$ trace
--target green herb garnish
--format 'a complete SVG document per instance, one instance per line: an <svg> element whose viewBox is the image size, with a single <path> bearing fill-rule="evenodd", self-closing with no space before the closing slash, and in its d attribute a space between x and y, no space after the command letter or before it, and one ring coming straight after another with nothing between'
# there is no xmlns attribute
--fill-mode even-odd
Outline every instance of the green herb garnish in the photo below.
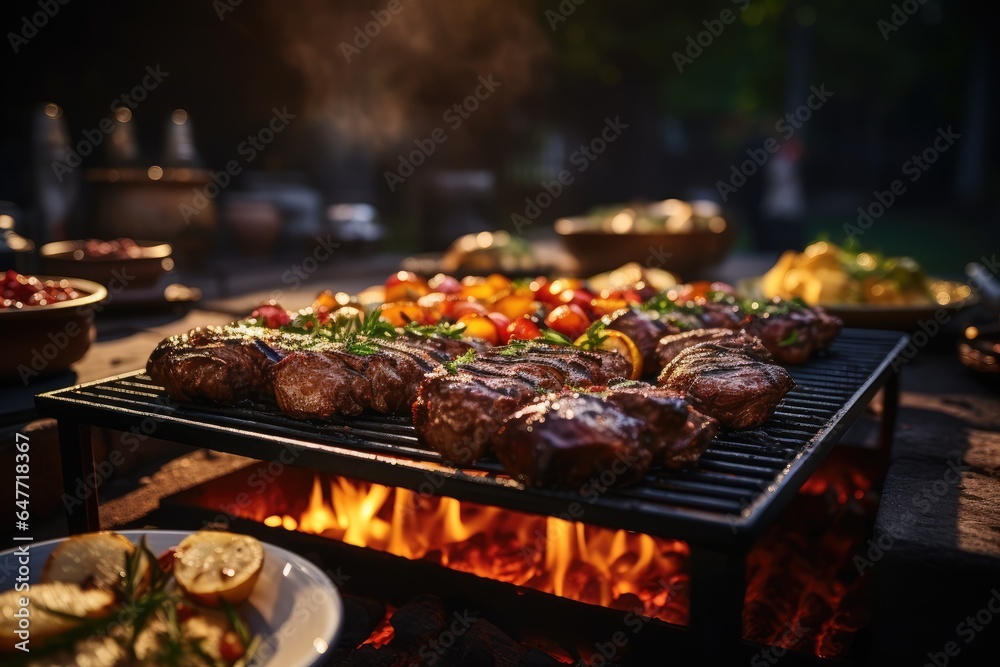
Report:
<svg viewBox="0 0 1000 667"><path fill-rule="evenodd" d="M449 374L455 375L459 370L459 366L472 362L476 357L476 351L474 348L470 348L462 355L454 359L443 364Z"/></svg>
<svg viewBox="0 0 1000 667"><path fill-rule="evenodd" d="M794 345L798 342L799 338L799 329L793 329L791 333L785 338L778 342L780 347L788 347Z"/></svg>
<svg viewBox="0 0 1000 667"><path fill-rule="evenodd" d="M605 332L608 324L604 319L597 319L586 330L582 337L584 339L579 342L574 344L581 349L591 351L599 349L608 336Z"/></svg>

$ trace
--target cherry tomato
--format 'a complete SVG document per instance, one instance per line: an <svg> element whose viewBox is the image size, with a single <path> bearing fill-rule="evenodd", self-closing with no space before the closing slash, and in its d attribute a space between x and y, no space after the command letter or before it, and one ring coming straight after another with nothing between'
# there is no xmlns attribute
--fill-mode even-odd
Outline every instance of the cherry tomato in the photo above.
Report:
<svg viewBox="0 0 1000 667"><path fill-rule="evenodd" d="M538 304L531 294L512 293L503 297L493 304L493 310L503 314L512 320L528 315L532 315L536 313L538 308Z"/></svg>
<svg viewBox="0 0 1000 667"><path fill-rule="evenodd" d="M495 325L497 329L499 341L500 344L506 344L509 340L510 336L508 332L508 328L511 324L511 319L502 313L494 312L490 312L487 316Z"/></svg>
<svg viewBox="0 0 1000 667"><path fill-rule="evenodd" d="M390 276L385 282L385 303L403 301L414 301L430 292L427 282L412 272L401 271Z"/></svg>
<svg viewBox="0 0 1000 667"><path fill-rule="evenodd" d="M559 294L559 299L560 303L569 304L574 304L578 306L586 312L591 311L591 303L595 295L585 288L574 288L565 290Z"/></svg>
<svg viewBox="0 0 1000 667"><path fill-rule="evenodd" d="M554 281L541 283L541 279L535 281L539 286L536 292L536 298L540 301L550 304L555 305L562 303L561 294L567 290L574 290L582 288L582 281L575 279L567 279L561 278Z"/></svg>
<svg viewBox="0 0 1000 667"><path fill-rule="evenodd" d="M283 308L273 301L269 301L261 304L251 313L251 318L259 319L264 327L274 329L291 323L291 316Z"/></svg>
<svg viewBox="0 0 1000 667"><path fill-rule="evenodd" d="M480 276L468 276L462 279L459 294L462 298L484 301L493 297L496 292L495 288L484 278Z"/></svg>
<svg viewBox="0 0 1000 667"><path fill-rule="evenodd" d="M573 339L583 335L592 322L584 310L575 304L562 304L553 309L545 319L546 326Z"/></svg>
<svg viewBox="0 0 1000 667"><path fill-rule="evenodd" d="M529 316L523 316L512 321L507 327L508 341L513 340L533 340L541 336L541 331L535 322Z"/></svg>
<svg viewBox="0 0 1000 667"><path fill-rule="evenodd" d="M486 278L486 283L493 288L494 294L495 294L511 289L511 281L507 277L497 273L493 273Z"/></svg>
<svg viewBox="0 0 1000 667"><path fill-rule="evenodd" d="M500 341L500 336L497 325L492 319L485 315L470 312L460 317L457 323L465 325L465 330L462 335L470 338L477 338L485 341L491 345L498 345Z"/></svg>
<svg viewBox="0 0 1000 667"><path fill-rule="evenodd" d="M681 303L685 303L690 301L698 304L705 303L707 296L711 292L722 292L728 294L735 294L734 288L726 283L719 282L699 281L689 285L679 286L677 290L677 301Z"/></svg>
<svg viewBox="0 0 1000 667"><path fill-rule="evenodd" d="M598 317L602 317L627 307L629 302L624 298L604 298L598 297L591 300L591 311Z"/></svg>
<svg viewBox="0 0 1000 667"><path fill-rule="evenodd" d="M244 655L246 649L235 631L229 630L224 633L219 639L219 655L227 664L234 662Z"/></svg>

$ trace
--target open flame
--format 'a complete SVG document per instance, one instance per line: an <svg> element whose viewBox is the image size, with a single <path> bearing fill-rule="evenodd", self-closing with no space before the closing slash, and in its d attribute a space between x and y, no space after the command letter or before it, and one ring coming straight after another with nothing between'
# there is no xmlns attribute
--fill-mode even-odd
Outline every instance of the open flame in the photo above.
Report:
<svg viewBox="0 0 1000 667"><path fill-rule="evenodd" d="M336 477L328 479L315 475L307 507L298 516L273 514L264 518L265 525L314 534L408 558L430 560L447 567L584 602L633 611L641 608L644 614L673 624L688 623L688 545L683 542L582 524L557 518L532 515L464 502L449 497L425 497L412 491Z"/></svg>

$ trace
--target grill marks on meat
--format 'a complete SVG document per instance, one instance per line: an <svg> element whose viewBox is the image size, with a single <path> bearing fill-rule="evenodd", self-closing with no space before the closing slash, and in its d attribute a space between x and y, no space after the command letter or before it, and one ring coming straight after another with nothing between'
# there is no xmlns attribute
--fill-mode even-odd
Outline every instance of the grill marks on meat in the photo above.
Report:
<svg viewBox="0 0 1000 667"><path fill-rule="evenodd" d="M684 349L665 366L658 379L658 384L684 392L687 399L696 409L716 419L725 426L737 429L760 427L773 413L781 399L795 384L785 369L772 363L770 355L760 340L743 333L714 342L703 342Z"/></svg>
<svg viewBox="0 0 1000 667"><path fill-rule="evenodd" d="M617 486L642 479L653 462L674 467L698 459L716 432L716 423L693 409L678 392L639 383L629 383L597 392L577 392L566 390L537 399L535 403L522 408L507 419L494 439L495 452L507 472L522 479L528 485L546 487L580 488L597 478L607 485L607 470L615 474L610 486Z"/></svg>
<svg viewBox="0 0 1000 667"><path fill-rule="evenodd" d="M446 459L461 464L467 464L489 452L491 440L500 428L502 420L543 392L560 390L569 385L580 387L606 384L616 378L627 377L631 369L628 361L615 353L595 352L532 343L513 355L508 348L495 348L479 354L471 362L461 365L455 372L443 367L429 374L421 384L413 409L414 425L425 442Z"/></svg>
<svg viewBox="0 0 1000 667"><path fill-rule="evenodd" d="M263 333L260 338L246 334L242 329L225 327L197 328L188 333L167 338L156 347L147 362L146 371L155 383L162 385L173 399L188 402L201 400L229 404L268 397L272 391L267 371L274 363L255 342L260 339L266 344L273 342L274 336Z"/></svg>
<svg viewBox="0 0 1000 667"><path fill-rule="evenodd" d="M842 327L842 320L818 308L802 307L793 309L786 313L771 314L767 317L749 316L743 323L745 330L761 339L767 348L778 362L786 364L804 364L813 352L827 347L839 333Z"/></svg>
<svg viewBox="0 0 1000 667"><path fill-rule="evenodd" d="M196 330L166 339L153 352L147 364L147 371L153 380L165 387L171 397L184 401L206 400L226 404L234 404L247 400L276 400L282 412L297 418L325 418L335 415L356 415L368 408L385 413L407 413L416 397L417 389L426 372L470 348L464 341L404 334L395 340L369 339L365 342L374 348L372 354L357 354L343 344L327 342L311 336L285 333L271 329L234 325Z"/></svg>
<svg viewBox="0 0 1000 667"><path fill-rule="evenodd" d="M633 341L643 357L643 369L650 370L658 367L656 359L656 349L657 343L663 336L681 331L680 327L664 320L658 319L655 313L630 308L612 314L609 318L608 328L619 331L627 336Z"/></svg>
<svg viewBox="0 0 1000 667"><path fill-rule="evenodd" d="M735 332L729 329L717 328L709 328L707 329L697 329L680 333L667 335L661 338L656 348L656 354L658 362L658 368L662 368L669 364L681 351L699 343L719 341L735 336Z"/></svg>

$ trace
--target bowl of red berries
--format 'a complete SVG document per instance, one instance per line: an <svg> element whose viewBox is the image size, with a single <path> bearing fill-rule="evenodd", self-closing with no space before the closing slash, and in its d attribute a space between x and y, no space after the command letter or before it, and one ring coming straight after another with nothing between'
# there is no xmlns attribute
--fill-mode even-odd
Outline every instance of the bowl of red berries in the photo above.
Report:
<svg viewBox="0 0 1000 667"><path fill-rule="evenodd" d="M108 294L106 288L96 283L82 279L46 276L29 276L8 269L0 286L0 327L4 340L4 354L0 356L0 381L9 382L15 380L28 384L35 378L64 370L84 356L95 338L94 320Z"/></svg>

